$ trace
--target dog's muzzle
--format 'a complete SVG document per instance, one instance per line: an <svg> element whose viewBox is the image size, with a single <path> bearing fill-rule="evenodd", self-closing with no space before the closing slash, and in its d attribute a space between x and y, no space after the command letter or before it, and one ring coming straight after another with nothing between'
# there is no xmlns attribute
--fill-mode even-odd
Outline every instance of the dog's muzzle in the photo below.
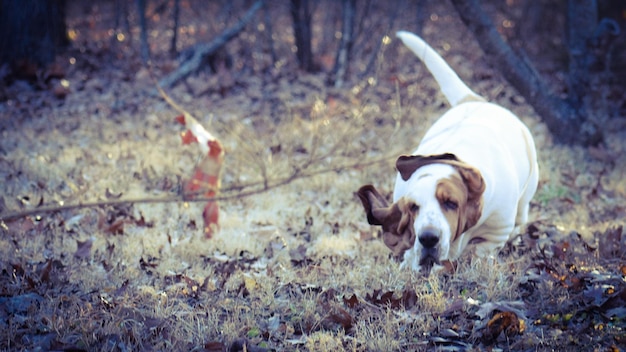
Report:
<svg viewBox="0 0 626 352"><path fill-rule="evenodd" d="M438 245L440 236L440 231L434 228L427 228L420 232L418 239L422 247L419 264L424 269L427 275L435 264L440 264L439 255L439 249Z"/></svg>

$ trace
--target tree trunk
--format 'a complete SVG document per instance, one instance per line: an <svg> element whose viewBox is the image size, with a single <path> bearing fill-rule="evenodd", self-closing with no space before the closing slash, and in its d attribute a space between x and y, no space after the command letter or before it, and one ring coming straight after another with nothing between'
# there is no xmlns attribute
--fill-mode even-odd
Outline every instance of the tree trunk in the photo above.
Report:
<svg viewBox="0 0 626 352"><path fill-rule="evenodd" d="M293 27L297 52L297 57L300 68L308 72L314 71L311 43L311 15L308 0L291 0L291 4L290 9L293 22Z"/></svg>
<svg viewBox="0 0 626 352"><path fill-rule="evenodd" d="M472 31L485 54L487 59L499 70L507 81L521 94L540 116L558 142L568 144L594 145L602 142L603 136L597 125L591 120L586 118L585 109L577 108L566 99L561 99L552 92L533 68L525 61L519 58L502 38L490 18L481 8L477 0L451 0L464 23Z"/></svg>
<svg viewBox="0 0 626 352"><path fill-rule="evenodd" d="M353 43L353 35L354 21L356 9L356 0L343 0L343 24L341 42L337 54L334 71L335 73L335 81L334 86L338 88L342 87L348 70L350 57L351 48Z"/></svg>
<svg viewBox="0 0 626 352"><path fill-rule="evenodd" d="M590 77L589 67L587 59L587 40L596 27L598 17L597 8L597 4L595 0L569 0L567 13L569 57L568 94L568 99L571 105L577 109L584 109L583 99L587 92L590 82Z"/></svg>
<svg viewBox="0 0 626 352"><path fill-rule="evenodd" d="M0 52L0 63L17 64L33 64L39 66L44 66L54 61L55 57L61 49L69 44L65 22L65 0L1 0L0 5Z"/></svg>
<svg viewBox="0 0 626 352"><path fill-rule="evenodd" d="M150 52L149 45L147 37L147 25L145 13L146 11L146 0L137 0L137 8L139 17L140 27L140 49L141 57L144 63L148 63L150 60Z"/></svg>
<svg viewBox="0 0 626 352"><path fill-rule="evenodd" d="M179 29L180 0L174 0L173 11L172 18L173 16L173 34L170 46L170 54L174 57L178 54L177 48L177 37L178 39L177 33Z"/></svg>

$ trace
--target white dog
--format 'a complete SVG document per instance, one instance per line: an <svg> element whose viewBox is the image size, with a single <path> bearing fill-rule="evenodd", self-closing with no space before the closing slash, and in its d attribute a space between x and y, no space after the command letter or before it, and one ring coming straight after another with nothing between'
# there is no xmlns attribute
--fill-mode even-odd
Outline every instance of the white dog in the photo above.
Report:
<svg viewBox="0 0 626 352"><path fill-rule="evenodd" d="M443 93L452 106L428 131L413 155L399 157L396 164L398 172L393 197L393 204L389 205L383 196L371 185L363 186L358 192L371 225L382 225L384 242L395 254L403 259L402 266L427 272L445 260L454 260L467 249L472 247L478 256L490 255L502 247L517 227L527 223L529 203L536 190L538 182L538 169L535 146L528 128L509 110L486 101L467 87L439 55L420 38L411 33L401 31L396 34L425 64L440 86Z"/></svg>

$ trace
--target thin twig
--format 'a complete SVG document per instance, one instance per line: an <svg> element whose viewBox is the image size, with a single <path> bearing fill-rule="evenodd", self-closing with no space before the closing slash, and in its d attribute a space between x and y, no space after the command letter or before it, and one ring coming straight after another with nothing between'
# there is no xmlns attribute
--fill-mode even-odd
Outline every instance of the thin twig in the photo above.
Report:
<svg viewBox="0 0 626 352"><path fill-rule="evenodd" d="M162 197L129 199L120 199L90 202L80 202L76 204L48 206L44 206L34 209L8 212L4 214L0 214L0 222L8 221L34 215L38 215L84 208L88 208L120 205L127 204L167 203L180 202L197 202L218 201L238 199L266 192L276 188L284 186L299 179L309 178L326 173L337 172L343 170L368 166L388 161L389 156L369 161L326 168L311 171L306 173L302 172L303 169L296 169L288 176L281 179L270 181L264 181L241 185L236 185L229 189L222 190L221 195L214 197L196 197L191 194ZM258 187L257 188L241 191L242 189ZM235 192L232 194L228 194L229 190Z"/></svg>

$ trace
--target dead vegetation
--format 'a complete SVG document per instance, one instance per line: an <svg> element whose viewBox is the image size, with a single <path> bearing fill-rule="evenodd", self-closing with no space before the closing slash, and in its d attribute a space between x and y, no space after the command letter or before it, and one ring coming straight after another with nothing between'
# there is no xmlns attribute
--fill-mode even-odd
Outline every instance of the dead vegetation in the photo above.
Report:
<svg viewBox="0 0 626 352"><path fill-rule="evenodd" d="M512 109L528 124L537 140L541 171L540 187L531 208L532 224L496 258L483 261L462 258L451 273L426 278L401 270L365 219L354 193L364 183L375 181L388 191L392 190L394 156L412 150L427 127L446 107L435 83L411 55L393 40L371 36L384 41L373 74L341 91L326 86L324 73L302 75L288 59L268 68L263 57L241 64L252 68L194 75L170 93L220 137L227 150L223 186L237 193L246 185L285 179L300 171L289 183L267 192L222 202L221 232L208 242L202 235L201 204L180 202L126 204L59 211L2 222L0 248L0 350L156 350L235 351L300 350L322 351L437 350L579 350L616 351L626 344L626 237L623 230L626 190L623 120L611 120L605 150L554 146L544 126L516 94L481 59L476 45L443 4L424 26L425 35L436 48L452 48L443 54L476 90ZM72 90L61 100L50 90L36 90L20 80L5 88L1 111L0 174L2 182L1 212L99 200L176 195L199 156L194 148L181 147L173 110L150 93L152 83L136 55L137 42L109 44L109 37L95 30L76 40L76 64L65 74ZM75 17L74 29L86 31L84 21L104 31L107 25L87 15ZM232 45L234 53L255 41L250 33ZM156 64L164 73L173 60L157 56ZM198 23L196 35L209 35ZM401 17L396 24L410 25L409 19ZM152 52L167 53L167 45ZM287 35L275 43L290 42Z"/></svg>

